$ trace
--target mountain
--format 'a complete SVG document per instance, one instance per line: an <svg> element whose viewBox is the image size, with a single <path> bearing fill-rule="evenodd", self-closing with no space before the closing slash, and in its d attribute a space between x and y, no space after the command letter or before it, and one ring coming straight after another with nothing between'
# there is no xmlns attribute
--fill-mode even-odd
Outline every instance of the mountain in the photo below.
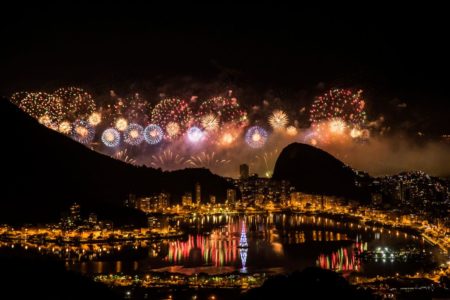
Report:
<svg viewBox="0 0 450 300"><path fill-rule="evenodd" d="M348 197L356 199L365 199L365 191L358 186L358 182L360 178L357 173L330 154L320 149L306 144L298 143L292 143L283 149L276 162L272 179L277 180L287 180L299 191L308 193L332 195Z"/></svg>
<svg viewBox="0 0 450 300"><path fill-rule="evenodd" d="M202 194L205 198L210 194L216 195L219 201L226 198L226 189L230 187L227 181L205 169L188 169L171 172L167 172L142 166L134 166L98 153L75 141L70 138L43 126L5 99L0 99L0 122L2 130L3 151L2 168L2 199L0 203L0 223L44 222L57 220L60 216L61 212L67 210L70 204L77 201L81 206L82 212L97 212L100 218L111 219L115 224L132 223L145 224L145 217L142 213L123 207L122 203L130 193L143 196L162 191L170 193L172 201L178 201L186 191L193 192L195 183L200 182L202 189Z"/></svg>

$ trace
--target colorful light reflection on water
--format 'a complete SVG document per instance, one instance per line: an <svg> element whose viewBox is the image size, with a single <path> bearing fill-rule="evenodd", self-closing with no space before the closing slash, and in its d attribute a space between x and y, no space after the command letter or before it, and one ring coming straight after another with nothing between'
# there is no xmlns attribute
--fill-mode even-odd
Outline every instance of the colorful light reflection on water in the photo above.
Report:
<svg viewBox="0 0 450 300"><path fill-rule="evenodd" d="M337 251L334 251L330 254L320 254L316 262L316 265L321 268L336 271L342 272L353 271L359 272L361 269L361 260L357 255L367 250L367 243L361 242L355 242L350 248L344 247L339 248Z"/></svg>
<svg viewBox="0 0 450 300"><path fill-rule="evenodd" d="M226 240L210 239L202 235L189 235L188 240L186 241L178 241L170 242L168 254L166 258L170 263L176 264L180 264L189 262L194 263L221 266L236 262L239 253L238 242L233 236Z"/></svg>

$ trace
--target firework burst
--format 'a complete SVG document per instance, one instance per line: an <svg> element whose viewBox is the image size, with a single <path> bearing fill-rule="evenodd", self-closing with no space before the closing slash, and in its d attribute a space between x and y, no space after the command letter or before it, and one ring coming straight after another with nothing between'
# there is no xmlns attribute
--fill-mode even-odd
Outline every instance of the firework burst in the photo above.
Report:
<svg viewBox="0 0 450 300"><path fill-rule="evenodd" d="M87 122L83 120L78 120L73 123L72 130L72 137L77 141L83 144L86 144L91 143L95 135L95 131L93 127Z"/></svg>
<svg viewBox="0 0 450 300"><path fill-rule="evenodd" d="M206 116L211 115L219 119L217 120L221 122L219 124L231 123L237 126L242 126L246 124L247 120L247 114L245 110L241 109L239 104L236 98L214 97L203 102L199 107L198 114L201 120Z"/></svg>
<svg viewBox="0 0 450 300"><path fill-rule="evenodd" d="M232 133L230 132L227 132L223 133L219 141L219 144L224 145L230 145L236 140L236 136Z"/></svg>
<svg viewBox="0 0 450 300"><path fill-rule="evenodd" d="M202 126L205 130L210 132L215 131L218 129L219 125L219 118L217 115L210 113L211 114L207 114L202 117L201 118L201 124Z"/></svg>
<svg viewBox="0 0 450 300"><path fill-rule="evenodd" d="M214 169L230 163L232 161L225 159L221 159L216 156L215 152L209 153L208 153L204 151L197 155L193 155L185 162L186 166L191 167L198 168L202 168Z"/></svg>
<svg viewBox="0 0 450 300"><path fill-rule="evenodd" d="M327 125L328 127L328 129L331 134L340 135L344 134L345 131L347 127L347 124L342 120L338 118L334 118L330 120Z"/></svg>
<svg viewBox="0 0 450 300"><path fill-rule="evenodd" d="M152 145L157 144L161 142L164 135L164 133L160 126L153 124L151 124L147 126L144 131L144 137L147 143Z"/></svg>
<svg viewBox="0 0 450 300"><path fill-rule="evenodd" d="M185 165L186 159L185 157L179 154L176 154L169 149L168 149L161 152L157 155L152 155L151 158L150 162L150 166L156 168L161 168L164 170L171 170L180 169Z"/></svg>
<svg viewBox="0 0 450 300"><path fill-rule="evenodd" d="M151 110L151 106L148 101L142 98L142 97L139 93L135 93L133 96L126 98L123 102L127 103L127 106L123 108L125 117L132 122L139 122L142 124L148 124L150 121Z"/></svg>
<svg viewBox="0 0 450 300"><path fill-rule="evenodd" d="M172 139L184 133L187 127L190 123L192 119L192 113L190 108L187 102L183 100L177 99L165 99L158 103L154 108L151 115L152 123L160 126L165 129L168 137ZM174 123L178 125L178 130L172 130L175 129ZM172 125L168 128L169 123Z"/></svg>
<svg viewBox="0 0 450 300"><path fill-rule="evenodd" d="M266 130L261 127L257 126L253 126L248 129L245 135L245 140L248 145L252 148L259 148L263 147L267 140L268 136L268 134Z"/></svg>
<svg viewBox="0 0 450 300"><path fill-rule="evenodd" d="M115 159L120 160L124 162L129 164L136 165L137 162L136 161L134 158L132 158L128 152L128 149L123 149L125 150L118 151L114 156Z"/></svg>
<svg viewBox="0 0 450 300"><path fill-rule="evenodd" d="M127 129L128 125L128 121L124 118L118 118L115 123L115 128L120 131L125 131Z"/></svg>
<svg viewBox="0 0 450 300"><path fill-rule="evenodd" d="M130 123L124 133L124 141L128 144L135 146L136 146L142 143L144 139L143 131L144 131L143 127L137 124L133 123Z"/></svg>
<svg viewBox="0 0 450 300"><path fill-rule="evenodd" d="M62 104L64 110L63 113L64 118L71 120L88 118L96 109L96 105L91 95L83 89L75 87L69 87L67 88L61 88L55 91L53 94Z"/></svg>
<svg viewBox="0 0 450 300"><path fill-rule="evenodd" d="M195 126L188 128L187 134L189 141L193 143L197 143L201 141L204 137L204 132L199 128Z"/></svg>
<svg viewBox="0 0 450 300"><path fill-rule="evenodd" d="M271 177L272 175L275 163L278 157L279 152L278 149L274 149L273 151L265 152L259 155L256 155L252 163L254 165L259 166L263 165L263 171L266 177Z"/></svg>
<svg viewBox="0 0 450 300"><path fill-rule="evenodd" d="M50 117L48 115L45 115L41 116L38 120L38 121L41 125L42 124L47 127L51 126L52 122Z"/></svg>
<svg viewBox="0 0 450 300"><path fill-rule="evenodd" d="M315 126L324 121L328 121L335 118L341 119L344 123L354 126L362 126L366 123L365 102L362 97L362 90L355 92L349 89L332 89L323 95L315 98L310 111L310 120L313 126Z"/></svg>
<svg viewBox="0 0 450 300"><path fill-rule="evenodd" d="M50 94L45 93L41 92L36 93L28 93L26 97L20 102L19 107L25 112L34 118L38 120L42 117L46 116L45 117L51 123L55 122L56 123L60 121L62 117L62 106L60 101L56 98Z"/></svg>
<svg viewBox="0 0 450 300"><path fill-rule="evenodd" d="M102 120L102 116L101 113L97 112L95 112L91 114L88 119L89 124L95 127L96 126L100 124Z"/></svg>
<svg viewBox="0 0 450 300"><path fill-rule="evenodd" d="M120 134L116 129L112 128L107 128L103 133L101 137L103 144L107 146L108 147L117 147L120 143Z"/></svg>
<svg viewBox="0 0 450 300"><path fill-rule="evenodd" d="M18 92L16 92L11 95L10 100L12 103L18 106L20 105L21 101L27 97L29 93L28 92L20 91Z"/></svg>
<svg viewBox="0 0 450 300"><path fill-rule="evenodd" d="M72 126L70 122L66 120L65 120L61 122L58 127L58 131L64 134L70 134L72 130Z"/></svg>
<svg viewBox="0 0 450 300"><path fill-rule="evenodd" d="M167 136L169 139L173 139L177 137L180 133L180 127L178 123L174 122L169 122L165 128L166 130Z"/></svg>
<svg viewBox="0 0 450 300"><path fill-rule="evenodd" d="M288 126L286 129L286 134L290 136L296 136L298 133L298 129L294 126Z"/></svg>
<svg viewBox="0 0 450 300"><path fill-rule="evenodd" d="M283 130L286 126L289 120L287 115L284 111L280 110L276 110L274 111L273 111L268 120L271 127L275 130Z"/></svg>

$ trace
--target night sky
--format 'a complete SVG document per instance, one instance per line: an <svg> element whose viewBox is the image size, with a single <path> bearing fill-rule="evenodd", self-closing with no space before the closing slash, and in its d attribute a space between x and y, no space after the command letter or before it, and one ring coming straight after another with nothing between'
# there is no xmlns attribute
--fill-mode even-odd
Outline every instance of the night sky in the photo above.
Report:
<svg viewBox="0 0 450 300"><path fill-rule="evenodd" d="M241 90L240 102L252 104L271 97L308 106L314 96L331 87L363 88L368 102L369 120L384 115L391 126L414 133L420 131L435 137L450 133L448 75L450 50L448 44L450 23L444 8L415 6L407 8L381 7L299 7L282 4L228 4L224 2L212 4L186 4L168 3L156 6L130 3L114 4L106 2L96 5L73 2L35 5L21 4L2 9L0 71L0 93L6 96L17 90L50 89L64 85L78 85L102 92L112 89L124 92L136 89L170 93L220 93L229 88Z"/></svg>

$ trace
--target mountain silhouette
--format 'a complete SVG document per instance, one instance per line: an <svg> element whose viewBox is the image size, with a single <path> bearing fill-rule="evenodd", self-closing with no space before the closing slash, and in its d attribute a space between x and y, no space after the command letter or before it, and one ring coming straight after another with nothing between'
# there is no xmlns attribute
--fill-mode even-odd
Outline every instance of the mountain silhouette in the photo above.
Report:
<svg viewBox="0 0 450 300"><path fill-rule="evenodd" d="M226 189L231 186L225 179L205 169L189 169L167 172L142 166L134 166L96 152L70 138L41 125L6 99L0 99L0 119L2 131L3 158L2 163L2 200L0 204L0 223L16 224L55 221L75 202L80 203L82 213L96 212L100 218L112 220L116 224L133 224L145 225L145 215L135 210L124 207L123 202L130 193L142 196L160 192L170 193L172 203L177 203L185 192L193 192L197 181L201 184L203 201L211 194L216 195L218 201L223 201L226 196Z"/></svg>
<svg viewBox="0 0 450 300"><path fill-rule="evenodd" d="M330 154L320 149L306 144L298 143L292 143L283 149L276 162L272 179L277 180L287 180L299 191L307 193L331 195L362 199L364 196L364 191L359 188L356 183L358 179L357 174L350 168Z"/></svg>

